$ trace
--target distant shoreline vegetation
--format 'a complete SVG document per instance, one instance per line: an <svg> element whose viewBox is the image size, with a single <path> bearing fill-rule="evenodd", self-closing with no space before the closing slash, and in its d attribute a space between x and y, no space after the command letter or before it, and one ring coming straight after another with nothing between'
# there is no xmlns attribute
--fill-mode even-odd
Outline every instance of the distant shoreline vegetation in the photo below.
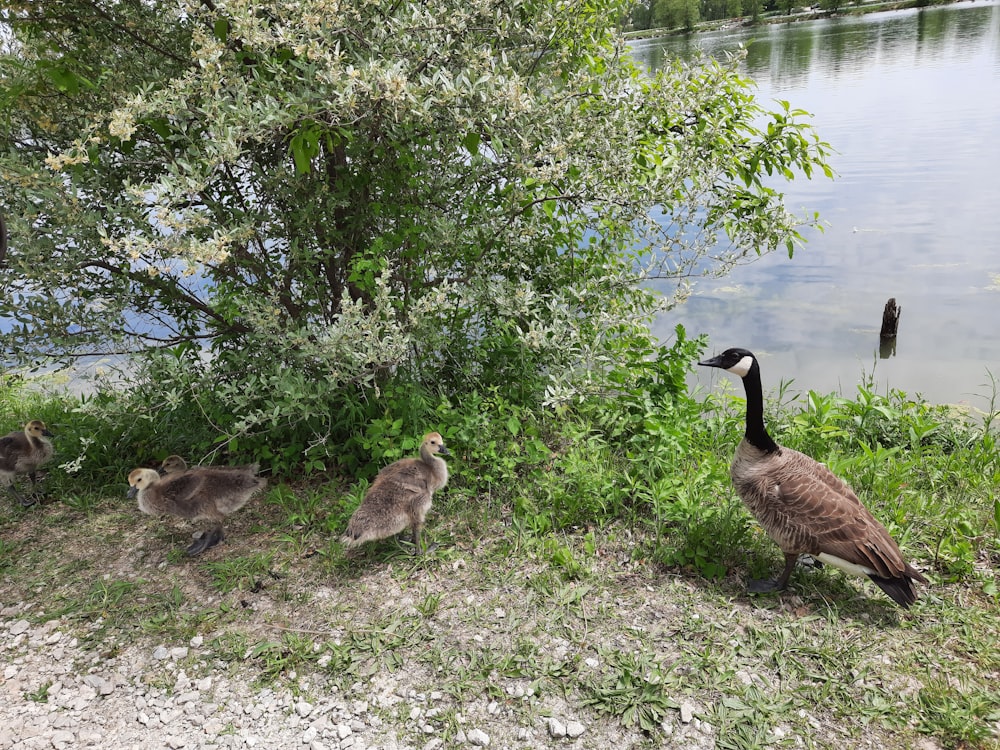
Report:
<svg viewBox="0 0 1000 750"><path fill-rule="evenodd" d="M625 39L635 41L665 36L673 36L712 31L722 31L739 28L781 23L787 23L910 9L936 7L964 2L974 4L977 0L901 0L886 2L846 2L842 0L824 0L811 5L797 6L790 0L770 0L777 8L773 10L762 10L755 19L752 13L701 21L697 12L693 12L699 0L650 0L649 5L640 5L651 17L659 6L673 6L674 11L667 16L674 22L649 28L634 28L624 31ZM712 7L712 0L703 0L701 6ZM743 4L760 3L763 0L743 0ZM633 26L637 19L633 17L632 22L625 26ZM694 16L693 24L691 19L692 11Z"/></svg>

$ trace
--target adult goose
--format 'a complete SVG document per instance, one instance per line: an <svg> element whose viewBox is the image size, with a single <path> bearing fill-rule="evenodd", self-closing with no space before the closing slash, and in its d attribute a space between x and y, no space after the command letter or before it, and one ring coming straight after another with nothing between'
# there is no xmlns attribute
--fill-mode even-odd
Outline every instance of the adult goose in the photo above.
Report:
<svg viewBox="0 0 1000 750"><path fill-rule="evenodd" d="M134 469L128 476L129 497L137 498L139 509L144 513L152 515L170 514L196 522L208 522L208 529L186 549L189 555L197 555L216 545L224 539L223 522L225 518L240 509L260 490L266 485L266 480L256 476L257 466L251 465L237 470L206 467L193 471L185 471L161 477L156 470L145 468Z"/></svg>
<svg viewBox="0 0 1000 750"><path fill-rule="evenodd" d="M400 459L381 470L350 519L345 533L340 541L351 549L368 541L382 539L399 533L407 528L411 529L416 554L422 554L420 532L432 503L433 493L446 485L448 478L448 467L440 455L450 455L440 434L432 431L423 437L419 451L421 457Z"/></svg>
<svg viewBox="0 0 1000 750"><path fill-rule="evenodd" d="M763 397L758 360L749 350L731 347L719 355L697 363L703 366L720 368L742 377L746 395L746 432L735 453L730 472L736 491L763 528L784 553L785 566L777 580L751 581L747 589L753 594L784 589L800 555L805 554L851 574L868 577L896 602L906 609L917 600L914 580L927 583L923 575L904 560L898 546L881 523L877 521L847 484L837 477L824 465L797 451L778 445L766 431L763 415Z"/></svg>
<svg viewBox="0 0 1000 750"><path fill-rule="evenodd" d="M53 457L53 447L49 439L53 435L41 420L35 419L27 422L22 431L14 431L0 439L0 485L6 486L9 493L25 507L33 505L35 501L32 497L27 497L18 492L14 486L17 475L27 474L31 481L31 495L34 496L36 485L36 470Z"/></svg>

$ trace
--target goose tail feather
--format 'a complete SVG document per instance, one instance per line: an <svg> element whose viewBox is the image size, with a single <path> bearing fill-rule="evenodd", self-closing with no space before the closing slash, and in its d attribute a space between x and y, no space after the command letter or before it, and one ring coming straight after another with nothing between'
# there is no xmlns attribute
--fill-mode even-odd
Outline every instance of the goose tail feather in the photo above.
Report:
<svg viewBox="0 0 1000 750"><path fill-rule="evenodd" d="M917 599L917 594L911 578L907 576L890 578L870 574L869 578L897 603L904 608L909 608Z"/></svg>

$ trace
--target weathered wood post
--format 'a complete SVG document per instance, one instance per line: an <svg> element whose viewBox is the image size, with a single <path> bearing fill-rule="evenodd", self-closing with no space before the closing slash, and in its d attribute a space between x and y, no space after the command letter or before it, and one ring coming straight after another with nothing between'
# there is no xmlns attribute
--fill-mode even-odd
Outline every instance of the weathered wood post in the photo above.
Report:
<svg viewBox="0 0 1000 750"><path fill-rule="evenodd" d="M898 306L895 298L890 298L883 309L882 325L880 333L880 358L885 359L895 355L896 353L896 340L898 329L899 319L901 312L901 306Z"/></svg>

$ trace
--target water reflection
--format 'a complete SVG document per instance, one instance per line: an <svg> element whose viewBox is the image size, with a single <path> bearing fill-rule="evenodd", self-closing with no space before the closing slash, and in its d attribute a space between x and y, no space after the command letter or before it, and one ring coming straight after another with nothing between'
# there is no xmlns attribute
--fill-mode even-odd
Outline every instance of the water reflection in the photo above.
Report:
<svg viewBox="0 0 1000 750"><path fill-rule="evenodd" d="M784 99L813 113L818 133L838 151L832 162L840 178L792 185L787 192L790 206L808 212L818 209L829 226L791 260L777 253L738 270L727 279L702 281L688 304L661 320L658 329L665 338L679 321L693 333L708 332L714 351L741 344L768 358L772 377L796 378L801 388L850 391L863 376L941 401L962 401L983 392L989 369L1000 375L1000 283L1000 258L995 241L1000 234L1000 195L996 176L1000 171L1000 5L976 3L654 40L635 45L638 59L653 68L669 55L691 55L696 49L719 57L743 44L748 48L745 69L758 86L761 101ZM879 333L883 305L892 296L907 310L901 319L895 356L882 360Z"/></svg>

